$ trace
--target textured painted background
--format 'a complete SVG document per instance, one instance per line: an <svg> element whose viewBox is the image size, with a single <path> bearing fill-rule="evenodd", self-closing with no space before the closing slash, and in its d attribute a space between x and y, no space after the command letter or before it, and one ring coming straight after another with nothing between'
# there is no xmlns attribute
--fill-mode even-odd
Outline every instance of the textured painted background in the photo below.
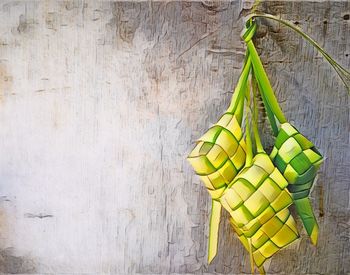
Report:
<svg viewBox="0 0 350 275"><path fill-rule="evenodd" d="M206 191L185 159L195 140L218 118L228 105L243 60L244 46L239 37L242 26L242 15L251 4L240 1L197 2L23 1L0 1L0 273L205 273L249 273L249 257L233 234L225 218L221 225L220 253L210 267L206 263L206 250L210 201ZM321 226L318 248L313 248L304 233L299 244L278 254L272 260L269 271L273 273L345 274L350 272L350 258L349 187L350 183L349 98L344 87L328 64L306 43L295 34L277 24L262 20L257 43L278 97L288 118L321 149L326 159L311 197ZM334 57L346 67L350 68L350 3L345 1L304 2L284 2L270 1L262 4L261 10L292 20L313 36ZM266 120L261 120L267 147L270 143Z"/></svg>

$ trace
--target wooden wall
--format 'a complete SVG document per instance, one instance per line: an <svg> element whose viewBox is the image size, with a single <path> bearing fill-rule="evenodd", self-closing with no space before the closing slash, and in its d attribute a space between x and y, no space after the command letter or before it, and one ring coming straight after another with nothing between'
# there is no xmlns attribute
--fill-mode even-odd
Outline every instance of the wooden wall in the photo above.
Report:
<svg viewBox="0 0 350 275"><path fill-rule="evenodd" d="M239 35L242 28L242 16L252 4L240 1L147 1L143 2L73 1L0 1L0 271L4 273L104 273L128 274L135 273L249 273L249 257L231 230L225 218L222 223L219 253L212 265L207 265L206 256L210 203L209 196L185 158L196 140L226 109L240 71L245 49ZM291 274L350 274L350 256L349 191L350 185L349 96L333 70L315 50L294 33L277 24L262 19L257 41L262 57L283 109L290 120L321 149L326 159L311 197L320 226L319 245L313 248L304 232L298 244L277 254L271 262L269 272ZM261 10L292 20L315 38L334 57L346 67L350 68L350 4L346 1L268 1L259 6ZM267 125L263 119L265 146L270 146L271 140Z"/></svg>

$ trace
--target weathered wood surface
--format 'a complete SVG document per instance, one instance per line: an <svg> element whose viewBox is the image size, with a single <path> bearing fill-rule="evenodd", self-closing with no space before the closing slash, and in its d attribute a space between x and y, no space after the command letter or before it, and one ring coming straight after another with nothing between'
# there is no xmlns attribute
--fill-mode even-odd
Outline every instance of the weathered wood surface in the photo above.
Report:
<svg viewBox="0 0 350 275"><path fill-rule="evenodd" d="M239 37L243 20L238 16L244 6L240 1L224 2L153 2L61 1L8 1L0 0L0 196L0 271L4 273L215 273L249 273L249 257L233 234L226 220L222 222L219 254L211 266L206 265L206 250L210 201L206 191L185 159L195 140L217 119L227 106L243 60L244 46ZM349 97L335 73L314 50L295 34L274 23L262 21L258 42L268 72L287 117L320 148L326 158L312 196L320 225L319 246L315 249L304 234L299 244L276 255L271 262L269 272L292 274L345 274L350 272L349 217L350 154L349 137ZM327 51L345 66L350 68L350 3L342 1L308 2L269 2L263 4L260 9L295 21L325 47Z"/></svg>

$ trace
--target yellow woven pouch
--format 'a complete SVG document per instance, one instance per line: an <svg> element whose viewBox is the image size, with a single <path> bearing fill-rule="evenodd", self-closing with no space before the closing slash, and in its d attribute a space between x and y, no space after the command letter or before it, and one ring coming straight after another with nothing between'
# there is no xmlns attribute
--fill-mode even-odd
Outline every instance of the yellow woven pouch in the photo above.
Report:
<svg viewBox="0 0 350 275"><path fill-rule="evenodd" d="M208 262L210 263L217 253L218 234L221 212L221 205L218 199L243 166L245 162L245 154L246 147L241 129L241 125L243 113L244 95L247 79L251 68L251 63L249 55L245 58L245 63L233 96L231 103L228 109L215 125L210 128L203 136L198 139L195 147L188 156L188 160L203 182L212 198L212 206L210 222L208 250Z"/></svg>
<svg viewBox="0 0 350 275"><path fill-rule="evenodd" d="M230 184L221 197L220 201L225 209L229 212L231 217L230 222L238 235L240 240L251 254L252 272L254 271L254 263L258 268L260 273L264 273L263 265L266 260L271 257L281 249L287 246L299 237L295 222L287 207L291 205L293 201L291 196L287 189L288 182L280 172L274 165L269 157L264 150L260 140L257 125L257 112L255 96L254 101L253 129L256 148L256 153L253 158L253 152L248 115L246 118L246 147L247 149L246 162L244 167ZM250 105L249 95L250 91L248 89L247 94L247 105ZM255 94L255 85L252 85Z"/></svg>

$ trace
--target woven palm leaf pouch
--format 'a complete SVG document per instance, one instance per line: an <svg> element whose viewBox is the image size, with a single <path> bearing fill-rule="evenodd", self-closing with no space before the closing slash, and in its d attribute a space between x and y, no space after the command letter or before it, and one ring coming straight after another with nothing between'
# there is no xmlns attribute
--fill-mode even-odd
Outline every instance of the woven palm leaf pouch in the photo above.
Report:
<svg viewBox="0 0 350 275"><path fill-rule="evenodd" d="M208 129L196 142L195 146L188 156L188 160L208 191L212 201L212 206L209 227L208 250L208 262L210 263L217 253L219 227L222 208L229 212L230 222L234 231L250 256L251 268L253 274L256 267L261 274L265 273L264 263L279 251L298 239L299 235L295 221L289 210L290 205L295 204L296 210L313 244L317 243L319 228L309 197L312 188L319 168L324 158L313 143L288 122L279 105L252 39L257 29L256 17L262 17L275 20L291 28L312 44L334 68L349 91L350 73L336 62L311 38L290 22L267 14L252 14L246 18L246 24L242 36L247 46L247 51L242 70L229 107L213 126ZM259 134L257 99L260 95L275 137L275 143L272 151L269 155L263 147Z"/></svg>
<svg viewBox="0 0 350 275"><path fill-rule="evenodd" d="M263 66L252 41L246 41L249 52L254 60L253 68L257 79L266 110L276 137L275 144L270 156L274 164L288 181L288 189L291 193L298 213L313 244L317 244L318 230L318 225L308 196L313 185L319 167L323 160L323 157L311 141L310 141L288 122L279 106ZM275 118L281 127L278 130Z"/></svg>
<svg viewBox="0 0 350 275"><path fill-rule="evenodd" d="M291 195L287 188L288 182L273 163L268 155L265 151L260 140L257 125L257 115L256 100L254 95L254 112L252 121L255 145L256 148L253 148L251 137L251 129L247 114L246 119L246 146L247 150L245 166L236 176L220 198L220 201L225 209L231 214L230 222L238 236L250 255L252 272L254 272L254 265L258 268L261 274L265 273L264 262L280 250L295 241L299 236L295 222L288 208L293 202ZM250 110L250 90L247 88L247 109ZM253 80L251 86L254 94L257 92Z"/></svg>
<svg viewBox="0 0 350 275"><path fill-rule="evenodd" d="M243 137L241 126L243 114L243 109L246 84L251 67L251 61L249 55L247 55L244 66L237 85L230 105L226 112L222 116L215 125L210 128L204 135L197 140L196 145L188 157L189 161L207 189L212 199L212 206L210 222L208 249L208 261L210 262L215 257L217 250L218 234L221 212L221 205L219 199L230 183L245 164L246 152L246 146Z"/></svg>
<svg viewBox="0 0 350 275"><path fill-rule="evenodd" d="M314 214L309 196L315 181L318 170L323 161L323 157L313 143L288 122L281 109L275 96L269 80L258 54L252 41L247 33L253 32L256 24L254 20L248 20L246 27L246 34L243 38L247 44L248 51L251 57L253 69L270 123L273 131L276 137L275 143L272 151L270 157L274 164L288 181L288 189L291 194L298 214L302 221L307 233L310 237L311 242L316 246L317 243L319 228L316 218ZM264 17L276 20L290 27L298 32L308 41L318 49L335 69L348 89L349 73L337 63L313 40L303 32L288 21L282 20L270 15L262 15Z"/></svg>
<svg viewBox="0 0 350 275"><path fill-rule="evenodd" d="M308 234L311 238L312 243L316 244L318 233L318 226L310 201L308 197L316 176L317 171L323 159L323 157L311 142L287 121L278 104L267 76L252 41L246 41L250 53L254 60L253 68L259 85L259 89L261 93L267 113L276 135L276 141L270 156L274 164L288 181L288 189L291 193L298 213L306 229ZM277 118L280 128L276 130L277 124L274 118Z"/></svg>

